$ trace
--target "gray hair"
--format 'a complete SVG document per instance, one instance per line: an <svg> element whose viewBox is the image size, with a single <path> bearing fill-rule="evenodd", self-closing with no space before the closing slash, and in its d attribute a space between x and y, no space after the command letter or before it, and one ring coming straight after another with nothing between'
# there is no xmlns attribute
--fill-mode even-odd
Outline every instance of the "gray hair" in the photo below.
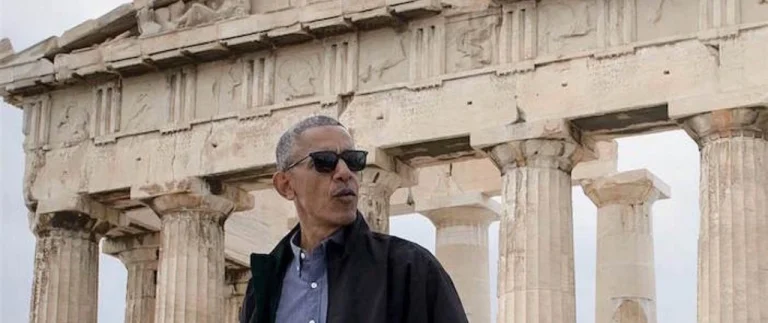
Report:
<svg viewBox="0 0 768 323"><path fill-rule="evenodd" d="M336 126L345 127L338 121L330 117L321 115L316 115L304 119L283 133L278 142L276 149L276 165L278 171L284 171L292 162L292 155L297 138L305 131L311 128L325 126Z"/></svg>

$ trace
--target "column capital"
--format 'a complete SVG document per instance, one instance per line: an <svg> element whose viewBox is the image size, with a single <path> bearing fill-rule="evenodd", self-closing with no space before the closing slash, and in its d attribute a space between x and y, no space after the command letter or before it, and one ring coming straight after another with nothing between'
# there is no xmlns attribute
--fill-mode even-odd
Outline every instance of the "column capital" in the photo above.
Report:
<svg viewBox="0 0 768 323"><path fill-rule="evenodd" d="M105 239L102 246L102 252L120 259L125 264L145 262L155 263L159 260L157 252L160 245L160 236L159 232L151 232L149 233Z"/></svg>
<svg viewBox="0 0 768 323"><path fill-rule="evenodd" d="M80 194L63 194L44 199L39 200L35 212L28 212L28 218L31 231L36 234L49 231L54 228L59 228L73 230L82 230L94 233L97 239L112 228L119 225L120 221L120 212L95 201L91 200L88 196Z"/></svg>
<svg viewBox="0 0 768 323"><path fill-rule="evenodd" d="M526 122L488 129L471 134L470 139L473 148L487 153L496 166L503 171L508 167L519 167L530 166L552 168L570 171L577 162L596 159L594 151L594 141L590 138L585 136L567 120L557 119Z"/></svg>
<svg viewBox="0 0 768 323"><path fill-rule="evenodd" d="M479 225L477 224L487 225L494 221L498 220L500 215L499 210L492 206L470 205L459 205L419 212L431 221L437 227L443 227L459 225Z"/></svg>
<svg viewBox="0 0 768 323"><path fill-rule="evenodd" d="M212 180L193 177L169 182L135 186L131 188L131 198L140 201L152 209L159 216L184 210L204 210L217 212L226 217L233 212L244 211L254 207L254 197L244 190Z"/></svg>
<svg viewBox="0 0 768 323"><path fill-rule="evenodd" d="M645 169L639 169L615 174L599 178L582 180L582 187L585 193L593 202L598 207L614 204L628 205L635 204L648 203L669 198L671 195L670 187L649 171Z"/></svg>
<svg viewBox="0 0 768 323"><path fill-rule="evenodd" d="M739 108L719 110L700 114L678 120L683 128L697 143L701 147L708 142L722 138L741 137L768 138L768 108L764 107L754 107L750 108Z"/></svg>

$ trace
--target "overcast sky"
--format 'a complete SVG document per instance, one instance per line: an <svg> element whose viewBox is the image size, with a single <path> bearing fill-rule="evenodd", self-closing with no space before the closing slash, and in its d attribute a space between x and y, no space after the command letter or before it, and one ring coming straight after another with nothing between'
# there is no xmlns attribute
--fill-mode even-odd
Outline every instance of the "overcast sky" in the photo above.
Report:
<svg viewBox="0 0 768 323"><path fill-rule="evenodd" d="M619 139L619 170L647 168L672 187L672 199L655 203L654 214L657 308L659 322L696 322L696 250L698 230L698 183L699 165L698 152L694 143L681 131ZM22 180L24 164L21 128L22 113L0 101L0 179L2 195L0 210L0 323L27 322L33 270L34 237L29 230L22 194ZM18 51L52 35L59 35L65 30L87 19L94 18L127 1L114 0L0 0L0 38L9 37ZM579 188L573 189L576 262L577 314L579 323L594 323L595 271L595 243L596 209ZM99 322L123 322L124 298L126 273L122 264L114 258L101 255L99 294ZM434 252L435 229L427 219L419 215L410 215L392 219L391 233L417 242ZM495 297L498 232L498 223L494 223L489 229L491 290ZM494 315L496 303L494 299L492 306Z"/></svg>

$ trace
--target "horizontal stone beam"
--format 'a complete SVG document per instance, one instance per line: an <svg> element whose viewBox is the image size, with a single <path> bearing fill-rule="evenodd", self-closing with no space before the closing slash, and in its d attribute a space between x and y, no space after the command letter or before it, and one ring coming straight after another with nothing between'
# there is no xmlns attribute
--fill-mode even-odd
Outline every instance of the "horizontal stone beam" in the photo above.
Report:
<svg viewBox="0 0 768 323"><path fill-rule="evenodd" d="M457 191L464 192L477 192L484 195L493 196L500 194L501 186L501 179L498 169L487 159L472 160L435 166L423 167L418 169L418 185L397 190L390 199L390 215L395 216L417 212L417 203L436 197L449 195Z"/></svg>

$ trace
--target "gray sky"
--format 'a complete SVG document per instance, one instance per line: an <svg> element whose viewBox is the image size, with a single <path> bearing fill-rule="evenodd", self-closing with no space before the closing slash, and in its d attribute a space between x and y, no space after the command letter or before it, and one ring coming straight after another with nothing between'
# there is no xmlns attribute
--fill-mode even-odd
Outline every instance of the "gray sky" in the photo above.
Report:
<svg viewBox="0 0 768 323"><path fill-rule="evenodd" d="M619 170L647 168L672 187L672 199L655 203L654 216L657 305L659 322L696 322L696 249L699 224L698 193L699 160L697 147L682 131L664 133L621 139L619 143ZM21 192L24 163L21 128L22 112L0 101L0 179L2 196L0 208L0 322L24 322L28 319L29 301L33 271L34 238L29 229ZM18 51L52 35L59 35L65 30L87 19L94 18L127 1L118 0L0 0L0 38L9 37ZM573 189L576 266L577 314L579 323L594 322L595 272L595 243L596 209L579 188ZM99 294L99 322L123 322L125 281L126 275L123 265L113 257L101 256ZM427 219L418 214L392 218L391 233L419 243L434 252L435 229ZM498 232L498 222L489 228L491 292L495 297ZM492 311L495 317L496 298L492 296Z"/></svg>

